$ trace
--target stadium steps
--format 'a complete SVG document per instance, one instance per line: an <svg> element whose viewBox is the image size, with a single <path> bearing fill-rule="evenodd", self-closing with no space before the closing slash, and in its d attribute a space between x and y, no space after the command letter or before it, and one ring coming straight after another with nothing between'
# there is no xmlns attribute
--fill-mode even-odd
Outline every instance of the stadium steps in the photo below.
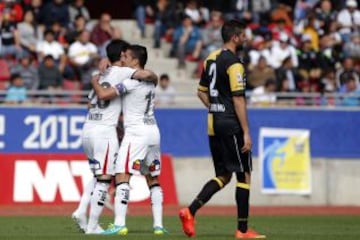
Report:
<svg viewBox="0 0 360 240"><path fill-rule="evenodd" d="M177 70L177 59L168 57L170 52L171 44L164 41L163 40L160 49L153 49L153 39L152 37L154 29L153 24L146 24L146 37L141 39L140 33L134 20L114 20L114 26L120 27L123 35L123 38L133 44L140 44L146 46L148 51L148 62L146 68L151 69L159 75L166 72L170 77L171 82L177 92L176 101L176 106L197 107L201 106L201 102L197 99L196 92L198 80L192 77L193 73L197 66L196 62L186 62L186 69Z"/></svg>

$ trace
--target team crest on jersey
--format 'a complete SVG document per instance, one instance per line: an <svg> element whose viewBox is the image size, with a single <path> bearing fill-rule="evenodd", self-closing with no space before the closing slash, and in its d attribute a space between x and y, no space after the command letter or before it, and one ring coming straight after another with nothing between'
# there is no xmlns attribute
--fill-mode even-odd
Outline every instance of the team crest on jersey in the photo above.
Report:
<svg viewBox="0 0 360 240"><path fill-rule="evenodd" d="M138 160L136 160L133 162L132 169L139 171L141 168L141 162L138 158Z"/></svg>
<svg viewBox="0 0 360 240"><path fill-rule="evenodd" d="M153 160L153 161L149 167L149 171L151 172L160 170L160 161L157 159Z"/></svg>
<svg viewBox="0 0 360 240"><path fill-rule="evenodd" d="M240 73L238 73L237 76L237 80L239 84L239 85L241 88L245 88L246 86L246 78L244 73L244 75Z"/></svg>

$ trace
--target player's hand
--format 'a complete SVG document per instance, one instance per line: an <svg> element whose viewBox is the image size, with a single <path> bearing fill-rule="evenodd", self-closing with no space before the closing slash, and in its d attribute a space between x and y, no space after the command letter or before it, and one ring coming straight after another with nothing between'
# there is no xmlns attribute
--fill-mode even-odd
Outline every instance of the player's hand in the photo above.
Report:
<svg viewBox="0 0 360 240"><path fill-rule="evenodd" d="M104 73L105 72L107 68L111 66L111 64L108 58L102 58L99 63L99 66L98 66L101 73Z"/></svg>
<svg viewBox="0 0 360 240"><path fill-rule="evenodd" d="M100 73L96 74L93 74L92 77L91 82L93 83L97 83L99 81L100 77Z"/></svg>
<svg viewBox="0 0 360 240"><path fill-rule="evenodd" d="M250 152L252 147L252 142L251 137L249 133L244 133L244 144L242 148L241 147L241 151L242 153L249 152Z"/></svg>

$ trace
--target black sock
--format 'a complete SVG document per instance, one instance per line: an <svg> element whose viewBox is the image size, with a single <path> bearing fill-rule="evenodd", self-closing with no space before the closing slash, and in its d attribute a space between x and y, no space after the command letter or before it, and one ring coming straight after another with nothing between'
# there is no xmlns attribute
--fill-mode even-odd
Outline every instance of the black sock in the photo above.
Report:
<svg viewBox="0 0 360 240"><path fill-rule="evenodd" d="M190 212L194 217L195 215L197 210L201 208L213 195L223 187L223 182L217 178L214 178L206 183L199 194L198 195L194 200L189 207Z"/></svg>
<svg viewBox="0 0 360 240"><path fill-rule="evenodd" d="M238 183L236 189L236 200L238 216L238 230L239 230L244 233L247 231L248 227L249 204L249 185L245 183Z"/></svg>

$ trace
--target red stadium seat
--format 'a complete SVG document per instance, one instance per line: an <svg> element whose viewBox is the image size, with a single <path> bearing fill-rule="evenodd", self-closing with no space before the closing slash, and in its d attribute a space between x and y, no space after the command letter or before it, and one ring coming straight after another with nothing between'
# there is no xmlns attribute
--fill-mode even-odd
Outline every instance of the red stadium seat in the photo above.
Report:
<svg viewBox="0 0 360 240"><path fill-rule="evenodd" d="M0 60L0 81L8 81L10 78L10 74L11 76L9 66L5 60L1 59Z"/></svg>
<svg viewBox="0 0 360 240"><path fill-rule="evenodd" d="M68 79L64 79L63 82L63 89L66 90L79 90L81 89L80 84L78 81L73 81Z"/></svg>
<svg viewBox="0 0 360 240"><path fill-rule="evenodd" d="M9 84L9 82L7 81L0 81L0 90L6 90Z"/></svg>
<svg viewBox="0 0 360 240"><path fill-rule="evenodd" d="M81 90L81 86L80 82L76 81L68 80L69 79L64 79L63 84L63 89L66 91L79 91ZM65 102L65 103L70 101L70 103L79 103L81 100L81 95L77 94L72 94L74 95L71 95L64 101L66 99L62 99L63 102Z"/></svg>

